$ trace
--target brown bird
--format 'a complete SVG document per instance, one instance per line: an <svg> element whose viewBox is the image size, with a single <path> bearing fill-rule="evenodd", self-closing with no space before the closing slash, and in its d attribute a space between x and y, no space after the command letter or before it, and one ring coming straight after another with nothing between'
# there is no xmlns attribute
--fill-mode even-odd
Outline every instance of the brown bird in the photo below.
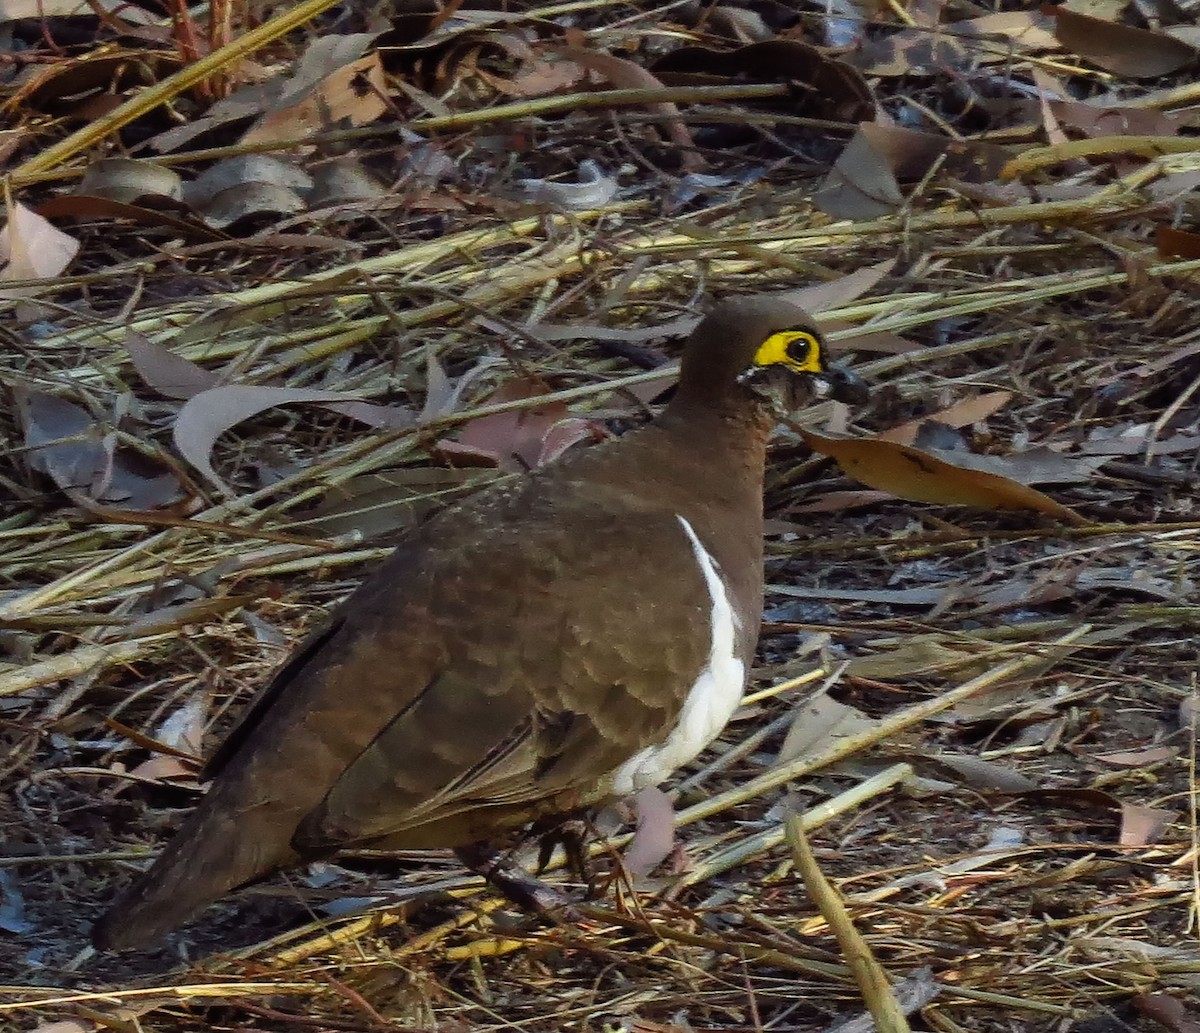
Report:
<svg viewBox="0 0 1200 1033"><path fill-rule="evenodd" d="M828 364L823 341L806 313L779 298L754 297L721 301L686 344L676 393L661 415L646 427L505 484L482 491L417 527L280 669L209 763L210 790L147 872L122 894L94 928L94 943L105 950L154 942L227 892L277 869L349 848L456 848L465 862L512 890L487 846L526 828L659 784L718 736L744 693L762 612L762 491L767 441L781 400L791 407L816 393L858 402L864 390L855 375Z"/></svg>

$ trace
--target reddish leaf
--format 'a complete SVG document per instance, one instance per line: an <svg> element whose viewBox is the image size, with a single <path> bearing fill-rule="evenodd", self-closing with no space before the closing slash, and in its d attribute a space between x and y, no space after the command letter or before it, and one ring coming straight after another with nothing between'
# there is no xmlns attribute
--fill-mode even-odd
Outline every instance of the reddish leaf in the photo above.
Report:
<svg viewBox="0 0 1200 1033"><path fill-rule="evenodd" d="M543 442L551 428L569 413L564 403L552 403L544 406L486 415L471 421L460 432L457 443L491 459L502 470L520 471L538 465L543 449ZM491 395L484 404L494 404L534 398L547 393L546 388L538 382L526 379L508 381Z"/></svg>

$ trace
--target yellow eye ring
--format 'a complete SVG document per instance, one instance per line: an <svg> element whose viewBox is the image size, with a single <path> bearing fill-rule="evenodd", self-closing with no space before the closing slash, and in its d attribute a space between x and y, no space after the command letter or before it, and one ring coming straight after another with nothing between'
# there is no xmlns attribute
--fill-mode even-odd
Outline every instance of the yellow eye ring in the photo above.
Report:
<svg viewBox="0 0 1200 1033"><path fill-rule="evenodd" d="M810 331L798 329L788 329L773 333L764 340L755 353L754 362L757 367L781 365L795 372L818 373L825 371L826 365L823 345L820 339Z"/></svg>

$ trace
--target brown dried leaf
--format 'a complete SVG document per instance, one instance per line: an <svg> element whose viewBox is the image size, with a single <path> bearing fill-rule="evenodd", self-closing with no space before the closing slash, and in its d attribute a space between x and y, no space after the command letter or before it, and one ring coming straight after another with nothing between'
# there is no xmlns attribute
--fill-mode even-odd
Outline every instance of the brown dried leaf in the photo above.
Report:
<svg viewBox="0 0 1200 1033"><path fill-rule="evenodd" d="M275 143L279 140L297 139L342 125L359 126L373 122L388 110L388 86L377 50L365 53L379 34L375 32L349 32L317 37L296 62L292 75L283 84L278 98L240 140L245 144Z"/></svg>
<svg viewBox="0 0 1200 1033"><path fill-rule="evenodd" d="M811 312L819 312L849 304L867 293L895 268L895 261L890 258L872 265L866 266L832 280L822 282L798 289L780 292L779 296ZM847 341L838 343L838 348L848 348L857 346Z"/></svg>
<svg viewBox="0 0 1200 1033"><path fill-rule="evenodd" d="M137 205L83 194L64 194L49 199L39 206L39 213L48 218L113 219L128 220L140 225L166 228L186 239L197 239L203 241L228 240L230 236L206 225L186 206L166 198L143 198L143 204Z"/></svg>
<svg viewBox="0 0 1200 1033"><path fill-rule="evenodd" d="M587 71L575 61L539 59L529 64L519 74L507 79L494 76L493 83L497 89L513 98L526 98L539 97L579 87L587 77Z"/></svg>
<svg viewBox="0 0 1200 1033"><path fill-rule="evenodd" d="M1189 1017L1187 1006L1178 998L1166 993L1140 994L1133 998L1134 1007L1143 1014L1173 1033L1200 1033L1200 1020Z"/></svg>
<svg viewBox="0 0 1200 1033"><path fill-rule="evenodd" d="M996 474L963 467L915 448L877 439L842 439L826 437L809 431L800 432L813 449L836 459L845 472L869 486L912 501L949 505L962 505L986 510L1005 509L1036 511L1074 525L1089 523L1082 516L1037 490Z"/></svg>
<svg viewBox="0 0 1200 1033"><path fill-rule="evenodd" d="M864 121L858 128L814 197L819 207L835 217L867 220L894 212L904 204L904 197L899 185L900 180L920 180L928 174L936 162L942 161L945 173L970 182L986 181L995 176L1009 154L998 147L951 140L943 136Z"/></svg>
<svg viewBox="0 0 1200 1033"><path fill-rule="evenodd" d="M1068 49L1108 71L1131 78L1153 78L1174 73L1194 63L1198 55L1196 48L1169 35L1094 17L1060 7L1053 8L1056 23L1055 33L1061 43Z"/></svg>
<svg viewBox="0 0 1200 1033"><path fill-rule="evenodd" d="M822 185L813 197L814 203L823 211L837 219L867 221L896 212L904 203L904 197L897 180L886 159L876 148L866 127L861 125L837 159Z"/></svg>
<svg viewBox="0 0 1200 1033"><path fill-rule="evenodd" d="M836 512L874 505L896 497L889 492L866 490L826 491L812 501L788 508L788 513L809 513ZM808 529L797 525L789 525L788 530L794 533L804 533Z"/></svg>
<svg viewBox="0 0 1200 1033"><path fill-rule="evenodd" d="M631 61L603 52L574 46L562 47L560 53L583 68L598 73L618 89L665 90L664 83L649 70ZM707 164L696 151L690 130L680 116L678 107L672 102L648 103L647 108L663 116L669 137L680 150L680 165L687 171L697 171Z"/></svg>
<svg viewBox="0 0 1200 1033"><path fill-rule="evenodd" d="M1048 106L1055 117L1064 125L1075 129L1089 137L1134 135L1141 136L1177 136L1182 124L1179 119L1159 111L1125 105L1113 105L1103 106L1072 101L1051 101Z"/></svg>
<svg viewBox="0 0 1200 1033"><path fill-rule="evenodd" d="M593 419L577 418L565 418L559 420L547 430L542 440L542 448L535 465L540 467L554 462L575 445L585 443L596 443L605 440L611 436L601 422Z"/></svg>
<svg viewBox="0 0 1200 1033"><path fill-rule="evenodd" d="M1122 768L1138 768L1162 762L1173 758L1178 755L1179 751L1178 747L1161 746L1133 751L1119 751L1100 754L1090 754L1088 758Z"/></svg>
<svg viewBox="0 0 1200 1033"><path fill-rule="evenodd" d="M1200 233L1163 224L1156 226L1156 246L1159 257L1166 259L1175 258L1189 260L1200 259Z"/></svg>
<svg viewBox="0 0 1200 1033"><path fill-rule="evenodd" d="M373 53L327 72L316 82L309 82L307 78L323 60L306 63L309 56L323 44L338 45L350 37L333 35L318 38L300 63L287 92L275 109L267 113L242 136L241 144L261 144L303 138L313 133L334 129L340 125L361 126L374 121L387 112L387 83L378 52ZM358 34L372 39L374 34ZM322 59L330 55L317 54Z"/></svg>
<svg viewBox="0 0 1200 1033"><path fill-rule="evenodd" d="M931 420L952 427L960 428L982 422L1005 406L1012 399L1012 391L995 391L967 398L925 417L899 425L875 435L877 439L904 444L913 444L922 425Z"/></svg>
<svg viewBox="0 0 1200 1033"><path fill-rule="evenodd" d="M127 90L144 87L147 81L159 81L178 69L179 59L169 52L138 51L137 60L131 60L129 51L117 46L112 50L103 50L93 55L83 54L72 56L70 60L31 66L16 88L5 94L5 108L9 111L29 109L64 115L74 119L87 118L87 101L94 97L118 97Z"/></svg>
<svg viewBox="0 0 1200 1033"><path fill-rule="evenodd" d="M847 60L863 73L884 77L889 77L913 74L924 75L942 74L964 68L970 63L973 47L969 47L963 40L943 32L932 32L922 28L912 28L886 34L869 40L858 51L847 56Z"/></svg>
<svg viewBox="0 0 1200 1033"><path fill-rule="evenodd" d="M674 84L713 82L715 77L741 82L787 82L795 85L795 93L789 100L789 110L798 115L855 123L874 119L877 109L873 93L859 71L844 61L830 56L818 48L796 39L778 39L752 44L728 52L694 46L677 48L655 63L653 69L664 81Z"/></svg>

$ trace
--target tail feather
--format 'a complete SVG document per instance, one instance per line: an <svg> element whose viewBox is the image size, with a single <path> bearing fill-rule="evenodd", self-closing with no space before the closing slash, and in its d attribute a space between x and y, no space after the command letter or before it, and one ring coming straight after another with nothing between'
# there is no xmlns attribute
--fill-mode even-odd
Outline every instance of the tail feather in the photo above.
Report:
<svg viewBox="0 0 1200 1033"><path fill-rule="evenodd" d="M147 946L165 936L226 893L298 858L290 847L291 830L296 826L287 814L264 807L254 811L230 810L217 786L196 808L150 868L122 893L92 929L92 942L99 950L115 950Z"/></svg>

